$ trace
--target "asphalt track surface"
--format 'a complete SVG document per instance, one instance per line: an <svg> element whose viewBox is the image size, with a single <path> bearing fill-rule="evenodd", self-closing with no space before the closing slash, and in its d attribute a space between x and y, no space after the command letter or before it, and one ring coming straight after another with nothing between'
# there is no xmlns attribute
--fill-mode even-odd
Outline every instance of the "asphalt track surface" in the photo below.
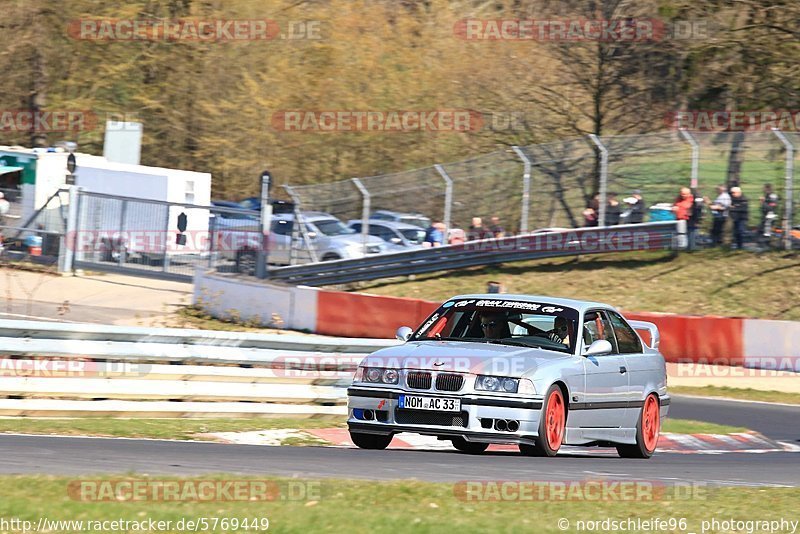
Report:
<svg viewBox="0 0 800 534"><path fill-rule="evenodd" d="M649 460L622 459L597 449L561 454L555 458L533 458L507 452L487 453L477 456L445 451L396 450L376 451L329 447L277 447L149 440L2 435L0 439L0 473L72 475L143 473L154 475L198 475L222 472L251 475L294 476L313 478L348 478L382 480L415 478L421 480L448 482L464 480L516 480L520 479L555 480L597 478L628 480L633 479L696 482L724 485L779 485L800 486L800 453L734 453L715 455L660 453ZM732 413L737 414L736 424L758 427L769 437L794 441L798 440L800 408L677 398L674 403L674 415L725 423Z"/></svg>

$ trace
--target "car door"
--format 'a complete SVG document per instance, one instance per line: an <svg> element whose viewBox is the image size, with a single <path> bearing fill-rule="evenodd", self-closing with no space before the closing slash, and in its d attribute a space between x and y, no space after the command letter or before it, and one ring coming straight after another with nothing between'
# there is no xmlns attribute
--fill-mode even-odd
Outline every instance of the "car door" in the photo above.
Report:
<svg viewBox="0 0 800 534"><path fill-rule="evenodd" d="M273 219L271 223L270 236L270 246L268 254L268 262L283 265L288 265L289 263L293 226L293 220L281 219Z"/></svg>
<svg viewBox="0 0 800 534"><path fill-rule="evenodd" d="M644 348L641 339L635 331L620 314L610 310L607 312L616 340L619 353L625 357L629 380L629 392L626 398L629 402L624 419L624 426L628 428L634 428L638 420L643 403L645 390L648 386L648 380L652 378L654 372L659 372L657 357L644 354Z"/></svg>
<svg viewBox="0 0 800 534"><path fill-rule="evenodd" d="M570 403L570 410L577 415L577 425L585 428L620 427L624 424L629 391L629 378L625 357L619 354L612 327L604 310L590 310L585 313L582 328L583 336L581 354L595 341L603 339L609 341L613 351L609 354L584 357L585 387L583 397Z"/></svg>

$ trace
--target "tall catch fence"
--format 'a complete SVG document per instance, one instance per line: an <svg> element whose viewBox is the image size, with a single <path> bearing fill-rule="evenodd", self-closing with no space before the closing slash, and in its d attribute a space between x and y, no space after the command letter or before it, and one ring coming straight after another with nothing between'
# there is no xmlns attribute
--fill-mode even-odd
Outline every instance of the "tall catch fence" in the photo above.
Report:
<svg viewBox="0 0 800 534"><path fill-rule="evenodd" d="M291 188L301 211L325 211L345 221L370 217L378 210L388 210L402 214L421 214L435 221L442 221L450 228L468 229L473 217L481 217L485 227L495 215L508 234L529 232L549 228L572 228L585 226L584 210L595 198L600 225L614 220L606 219L609 206L616 204L624 215L627 206L624 201L636 192L641 194L646 210L645 223L653 217L671 217L669 205L674 203L682 187L691 187L712 202L716 196L716 186L739 184L750 202L749 223L754 241L758 241L762 216L760 202L765 184L772 184L781 201L771 246L789 247L793 242L784 238L786 228L797 226L797 195L793 186L793 165L800 147L800 134L775 132L693 132L673 130L648 134L572 138L553 142L512 148L457 162L445 163L410 171ZM707 210L700 229L710 225L711 215ZM799 228L795 232L794 247L800 237Z"/></svg>

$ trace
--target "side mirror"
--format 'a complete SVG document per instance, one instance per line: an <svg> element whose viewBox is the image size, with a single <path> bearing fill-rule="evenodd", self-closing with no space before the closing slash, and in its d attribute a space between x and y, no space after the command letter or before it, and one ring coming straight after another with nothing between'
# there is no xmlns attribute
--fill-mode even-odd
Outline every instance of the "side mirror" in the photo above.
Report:
<svg viewBox="0 0 800 534"><path fill-rule="evenodd" d="M394 244L401 244L402 242L402 240L398 237L391 237L389 241Z"/></svg>
<svg viewBox="0 0 800 534"><path fill-rule="evenodd" d="M413 331L410 327L402 326L396 332L396 338L401 341L408 341L413 333Z"/></svg>
<svg viewBox="0 0 800 534"><path fill-rule="evenodd" d="M313 240L314 239L317 237L317 233L315 232L308 232L307 234L308 238Z"/></svg>
<svg viewBox="0 0 800 534"><path fill-rule="evenodd" d="M587 357L590 356L595 356L609 354L612 352L613 348L610 342L606 340L597 340L590 345L584 352L583 355Z"/></svg>

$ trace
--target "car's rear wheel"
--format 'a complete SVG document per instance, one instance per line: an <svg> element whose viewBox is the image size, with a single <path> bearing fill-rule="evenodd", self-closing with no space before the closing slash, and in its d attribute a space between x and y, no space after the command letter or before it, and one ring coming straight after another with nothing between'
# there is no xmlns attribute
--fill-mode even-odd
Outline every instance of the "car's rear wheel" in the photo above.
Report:
<svg viewBox="0 0 800 534"><path fill-rule="evenodd" d="M334 253L327 253L322 257L322 261L333 261L341 259L341 258L338 254Z"/></svg>
<svg viewBox="0 0 800 534"><path fill-rule="evenodd" d="M660 433L660 410L658 398L655 394L650 394L645 400L637 425L636 444L630 445L619 445L616 447L620 456L624 458L633 458L646 459L651 457L656 449Z"/></svg>
<svg viewBox="0 0 800 534"><path fill-rule="evenodd" d="M393 435L384 435L350 432L351 439L356 446L363 449L368 449L381 450L386 448L392 440Z"/></svg>
<svg viewBox="0 0 800 534"><path fill-rule="evenodd" d="M484 443L472 442L468 441L462 437L455 437L451 439L453 445L458 451L469 454L479 454L484 452L488 447L489 443Z"/></svg>
<svg viewBox="0 0 800 534"><path fill-rule="evenodd" d="M551 457L556 455L563 442L566 425L566 404L560 387L554 384L548 390L539 425L539 436L534 445L520 444L519 448L521 453L528 456L544 456Z"/></svg>

